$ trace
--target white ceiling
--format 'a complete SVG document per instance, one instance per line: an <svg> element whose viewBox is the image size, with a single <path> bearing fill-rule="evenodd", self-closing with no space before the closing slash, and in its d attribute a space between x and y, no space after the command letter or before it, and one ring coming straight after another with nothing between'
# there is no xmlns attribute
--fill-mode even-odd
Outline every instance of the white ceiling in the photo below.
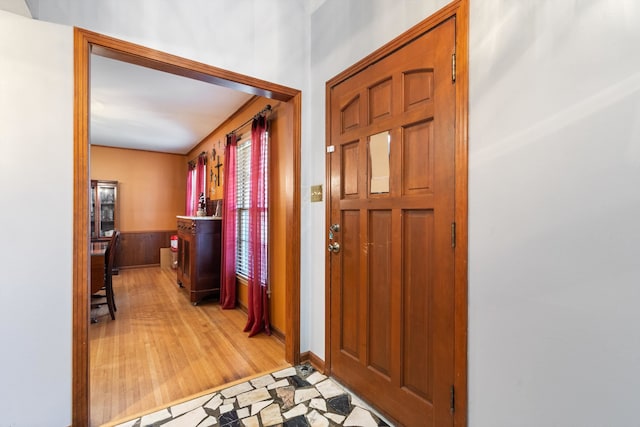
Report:
<svg viewBox="0 0 640 427"><path fill-rule="evenodd" d="M186 154L252 97L252 95L212 84L92 54L91 58L90 119L90 144L180 154Z"/></svg>

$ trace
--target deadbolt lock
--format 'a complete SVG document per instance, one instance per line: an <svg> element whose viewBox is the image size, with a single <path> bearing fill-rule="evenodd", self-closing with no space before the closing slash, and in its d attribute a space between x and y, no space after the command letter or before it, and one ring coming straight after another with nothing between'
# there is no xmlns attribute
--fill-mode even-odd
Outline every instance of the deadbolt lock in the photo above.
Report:
<svg viewBox="0 0 640 427"><path fill-rule="evenodd" d="M328 236L330 240L333 240L334 238L334 232L339 232L340 230L340 225L336 223L334 224L332 224L329 228Z"/></svg>

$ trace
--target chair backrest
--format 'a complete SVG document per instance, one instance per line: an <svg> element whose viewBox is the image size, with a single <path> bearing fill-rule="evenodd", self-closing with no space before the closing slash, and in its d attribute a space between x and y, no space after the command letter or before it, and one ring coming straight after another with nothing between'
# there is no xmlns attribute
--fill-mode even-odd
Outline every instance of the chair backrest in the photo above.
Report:
<svg viewBox="0 0 640 427"><path fill-rule="evenodd" d="M105 252L105 256L106 266L105 265L106 273L106 277L107 281L111 281L112 272L118 245L120 233L118 230L114 230L113 234Z"/></svg>

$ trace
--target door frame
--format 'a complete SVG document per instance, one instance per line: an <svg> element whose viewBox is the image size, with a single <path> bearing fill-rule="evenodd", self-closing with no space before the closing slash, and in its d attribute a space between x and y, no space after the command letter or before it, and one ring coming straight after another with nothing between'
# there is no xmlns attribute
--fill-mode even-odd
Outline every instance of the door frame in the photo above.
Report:
<svg viewBox="0 0 640 427"><path fill-rule="evenodd" d="M330 124L331 104L331 89L345 80L351 77L452 17L456 18L455 46L456 103L455 108L455 206L456 242L454 261L454 375L455 400L454 427L467 426L468 408L467 354L468 302L468 278L467 274L468 254L468 61L468 44L469 0L455 0L366 57L345 70L326 83L326 125L325 135L327 148L332 145ZM331 374L331 300L330 256L325 254L325 372ZM330 224L332 195L328 194L325 212L325 223ZM331 172L327 153L325 186L331 191ZM327 239L325 247L330 243Z"/></svg>
<svg viewBox="0 0 640 427"><path fill-rule="evenodd" d="M218 85L291 104L293 112L293 128L291 134L291 164L287 174L287 185L286 214L288 223L286 240L291 250L286 251L286 266L285 359L292 364L300 363L300 202L301 94L299 90L260 80L79 28L74 27L74 193L73 254L72 373L72 426L89 425L89 333L90 298L87 285L90 271L89 242L89 153L90 57L91 53Z"/></svg>

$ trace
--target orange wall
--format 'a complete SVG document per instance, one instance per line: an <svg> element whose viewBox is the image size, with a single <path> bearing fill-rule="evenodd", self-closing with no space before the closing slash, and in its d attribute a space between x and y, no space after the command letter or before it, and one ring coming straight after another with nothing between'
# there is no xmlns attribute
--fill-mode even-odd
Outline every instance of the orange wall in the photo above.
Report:
<svg viewBox="0 0 640 427"><path fill-rule="evenodd" d="M176 230L176 216L185 214L185 182L187 170L187 157L180 155L114 148L101 146L91 146L90 161L90 179L111 180L118 181L118 212L120 216L119 228L122 232Z"/></svg>

